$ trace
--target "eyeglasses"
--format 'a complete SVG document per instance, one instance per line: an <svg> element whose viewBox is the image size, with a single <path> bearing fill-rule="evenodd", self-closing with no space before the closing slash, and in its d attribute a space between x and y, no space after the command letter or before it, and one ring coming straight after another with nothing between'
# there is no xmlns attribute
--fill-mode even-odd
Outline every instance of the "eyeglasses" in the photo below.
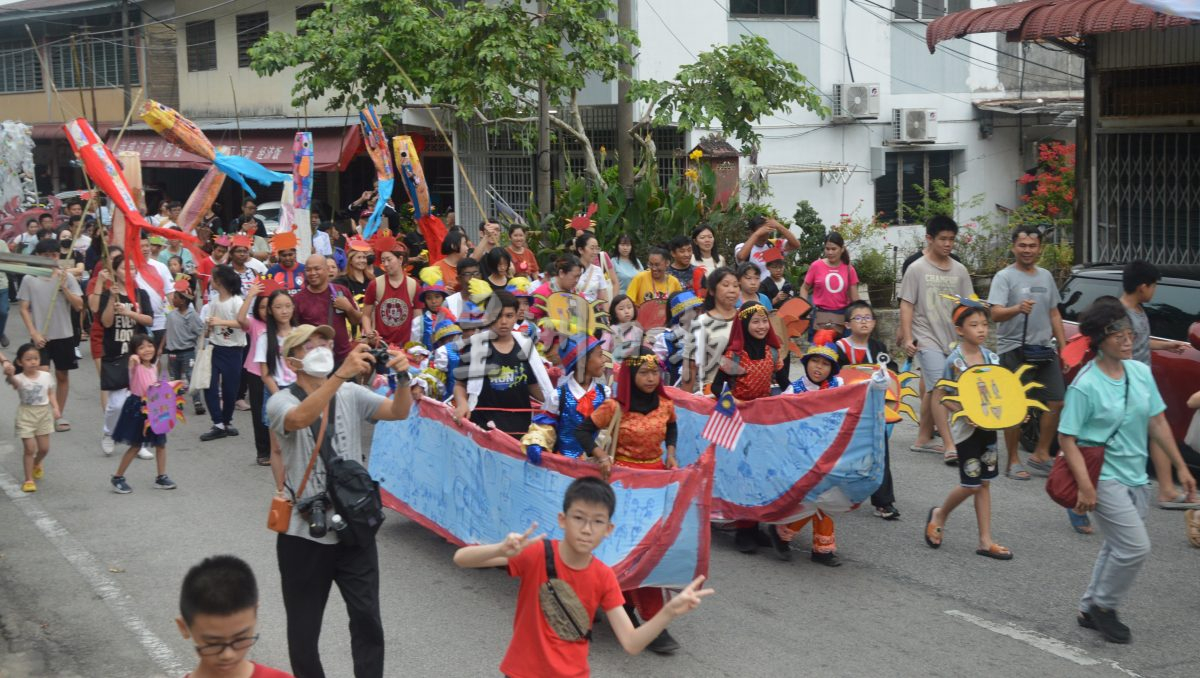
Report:
<svg viewBox="0 0 1200 678"><path fill-rule="evenodd" d="M871 322L875 320L874 316L866 315L858 315L850 317L851 322L859 322L863 323L867 322Z"/></svg>
<svg viewBox="0 0 1200 678"><path fill-rule="evenodd" d="M585 516L573 514L567 517L574 523L578 529L584 529L588 527L597 531L603 530L608 525L608 521L603 519L590 519Z"/></svg>
<svg viewBox="0 0 1200 678"><path fill-rule="evenodd" d="M243 650L252 646L256 643L260 636L257 634L251 637L239 638L227 643L217 643L201 646L194 646L197 654L203 656L214 656L220 654L227 648L235 650Z"/></svg>

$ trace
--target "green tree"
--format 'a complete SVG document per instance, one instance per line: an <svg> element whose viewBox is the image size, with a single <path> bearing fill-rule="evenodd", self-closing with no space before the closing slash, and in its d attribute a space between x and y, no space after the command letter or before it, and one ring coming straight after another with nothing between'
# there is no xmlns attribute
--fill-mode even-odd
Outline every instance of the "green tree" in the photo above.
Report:
<svg viewBox="0 0 1200 678"><path fill-rule="evenodd" d="M612 0L547 0L546 14L533 13L519 0L456 4L441 0L339 0L334 11L330 3L300 23L297 35L271 31L250 50L253 68L262 76L295 69L293 104L299 106L328 97L329 108L356 109L373 102L397 111L409 107L442 109L461 121L489 125L513 125L529 133L536 122L538 82L545 83L554 114L549 117L554 130L577 143L584 154L584 173L600 187L608 186L583 123L577 96L590 78L613 82L621 78L620 65L634 58L621 41L637 47L638 37L608 19L616 7ZM644 149L640 177L649 177L655 153L649 134L650 125L668 123L676 114L685 130L717 123L749 151L760 141L751 123L774 111L789 111L794 102L824 114L816 91L793 65L776 56L762 38L746 38L736 45L718 47L702 54L670 81L633 83L631 96L648 102L647 114L629 131Z"/></svg>

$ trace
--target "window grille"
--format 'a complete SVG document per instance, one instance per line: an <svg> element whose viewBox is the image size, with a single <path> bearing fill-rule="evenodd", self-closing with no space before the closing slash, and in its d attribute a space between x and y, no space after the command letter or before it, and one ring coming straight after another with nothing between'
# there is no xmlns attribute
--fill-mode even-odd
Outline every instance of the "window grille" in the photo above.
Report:
<svg viewBox="0 0 1200 678"><path fill-rule="evenodd" d="M297 7L295 11L295 16L298 23L309 18L315 11L324 7L324 5L319 3L314 3ZM303 35L306 31L302 29L297 25L297 35Z"/></svg>
<svg viewBox="0 0 1200 678"><path fill-rule="evenodd" d="M116 41L76 38L74 55L69 41L48 46L50 66L55 86L60 89L71 89L92 87L105 88L124 86L123 45ZM130 64L131 84L138 85L140 77L136 54L140 50L133 50L130 57L135 60Z"/></svg>
<svg viewBox="0 0 1200 678"><path fill-rule="evenodd" d="M1143 116L1194 115L1200 113L1200 69L1190 66L1107 71L1101 72L1099 104L1101 116Z"/></svg>
<svg viewBox="0 0 1200 678"><path fill-rule="evenodd" d="M912 20L929 21L953 12L962 11L970 8L970 0L895 0L893 7L896 20Z"/></svg>
<svg viewBox="0 0 1200 678"><path fill-rule="evenodd" d="M188 22L185 30L187 66L189 72L216 70L217 66L217 56L215 26L215 20Z"/></svg>
<svg viewBox="0 0 1200 678"><path fill-rule="evenodd" d="M256 42L267 34L269 30L269 16L267 12L238 15L236 18L238 68L248 68L251 64L251 59L248 51Z"/></svg>
<svg viewBox="0 0 1200 678"><path fill-rule="evenodd" d="M533 158L529 156L497 155L493 154L487 158L488 184L517 212L523 214L528 208L531 202L531 194L534 189L534 171Z"/></svg>
<svg viewBox="0 0 1200 678"><path fill-rule="evenodd" d="M922 198L918 186L928 193L934 180L940 180L948 186L952 185L951 172L951 151L932 151L928 152L898 152L886 154L885 174L875 181L875 213L881 213L880 219L885 223L898 224L910 223L905 213L919 206Z"/></svg>
<svg viewBox="0 0 1200 678"><path fill-rule="evenodd" d="M818 0L731 0L729 11L731 15L739 17L775 17L798 18L817 18Z"/></svg>
<svg viewBox="0 0 1200 678"><path fill-rule="evenodd" d="M0 93L13 93L39 91L43 89L42 75L37 56L28 42L13 41L0 43Z"/></svg>

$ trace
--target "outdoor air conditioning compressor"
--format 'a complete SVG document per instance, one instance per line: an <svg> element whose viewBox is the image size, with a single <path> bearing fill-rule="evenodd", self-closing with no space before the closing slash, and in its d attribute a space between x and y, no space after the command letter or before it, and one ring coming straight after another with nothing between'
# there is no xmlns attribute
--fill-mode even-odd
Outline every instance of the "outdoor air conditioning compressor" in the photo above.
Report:
<svg viewBox="0 0 1200 678"><path fill-rule="evenodd" d="M894 140L899 143L931 143L936 141L937 135L937 113L935 109L913 108L894 109L893 119L894 133Z"/></svg>

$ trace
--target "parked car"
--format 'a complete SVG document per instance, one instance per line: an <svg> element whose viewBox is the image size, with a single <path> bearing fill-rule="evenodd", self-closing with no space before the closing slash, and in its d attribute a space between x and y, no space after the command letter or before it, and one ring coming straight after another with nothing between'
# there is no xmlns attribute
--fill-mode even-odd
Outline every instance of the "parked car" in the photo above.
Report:
<svg viewBox="0 0 1200 678"><path fill-rule="evenodd" d="M277 201L272 201L259 204L255 214L263 220L265 226L269 237L278 229L281 212L281 202Z"/></svg>
<svg viewBox="0 0 1200 678"><path fill-rule="evenodd" d="M1163 277L1158 286L1153 300L1145 306L1151 328L1151 337L1187 342L1190 346L1181 354L1160 350L1152 352L1152 371L1167 407L1166 416L1188 464L1195 474L1200 472L1200 450L1193 450L1182 444L1194 412L1185 405L1189 397L1200 388L1200 266L1159 266ZM1078 335L1077 323L1080 313L1101 296L1109 295L1119 297L1122 292L1122 265L1096 265L1076 269L1062 287L1060 308L1068 341ZM1026 426L1022 441L1029 447L1030 436L1036 443L1036 426ZM1080 366L1074 366L1066 375L1068 385L1074 378Z"/></svg>

